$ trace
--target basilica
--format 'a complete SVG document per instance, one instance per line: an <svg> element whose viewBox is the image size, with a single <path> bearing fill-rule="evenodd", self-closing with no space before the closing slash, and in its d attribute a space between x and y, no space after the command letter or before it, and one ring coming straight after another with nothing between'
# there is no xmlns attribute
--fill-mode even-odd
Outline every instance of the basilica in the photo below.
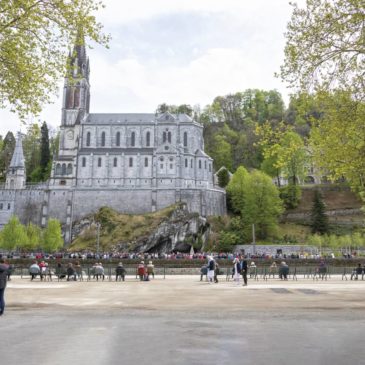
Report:
<svg viewBox="0 0 365 365"><path fill-rule="evenodd" d="M225 191L215 185L212 159L204 151L203 126L185 114L112 113L90 113L90 64L84 46L75 46L74 52L69 55L71 71L65 79L64 85L61 118L59 150L53 161L51 177L48 183L30 187L25 184L26 174L20 136L18 138L12 162L9 168L6 185L0 192L0 206L7 209L0 209L0 228L14 213L24 221L31 220L41 225L45 225L49 217L59 218L63 224L66 242L70 241L73 222L96 211L103 206L109 206L123 213L143 213L152 212L178 202L185 202L189 210L204 215L221 215L226 213Z"/></svg>

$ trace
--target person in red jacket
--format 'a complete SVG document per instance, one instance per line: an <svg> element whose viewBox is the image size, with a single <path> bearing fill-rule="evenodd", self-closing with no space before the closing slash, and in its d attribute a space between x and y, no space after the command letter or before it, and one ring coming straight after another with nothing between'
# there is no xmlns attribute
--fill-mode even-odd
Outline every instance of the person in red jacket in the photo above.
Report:
<svg viewBox="0 0 365 365"><path fill-rule="evenodd" d="M145 279L146 273L146 269L144 263L144 261L140 261L142 262L138 265L137 270L138 275L140 279L140 281L143 281Z"/></svg>

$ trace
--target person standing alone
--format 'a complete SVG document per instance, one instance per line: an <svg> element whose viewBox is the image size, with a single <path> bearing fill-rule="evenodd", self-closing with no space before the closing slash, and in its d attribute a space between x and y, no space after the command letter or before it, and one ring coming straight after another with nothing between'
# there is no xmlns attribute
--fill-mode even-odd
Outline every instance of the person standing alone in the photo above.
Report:
<svg viewBox="0 0 365 365"><path fill-rule="evenodd" d="M4 298L7 281L8 269L8 264L7 266L4 259L1 259L0 262L0 316L3 315L5 308L5 302Z"/></svg>

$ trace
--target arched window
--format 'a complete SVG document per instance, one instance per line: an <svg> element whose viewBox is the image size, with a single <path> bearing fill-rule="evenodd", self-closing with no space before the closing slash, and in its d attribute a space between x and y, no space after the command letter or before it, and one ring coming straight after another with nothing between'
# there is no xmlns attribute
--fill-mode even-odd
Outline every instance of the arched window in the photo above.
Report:
<svg viewBox="0 0 365 365"><path fill-rule="evenodd" d="M209 164L209 172L213 171L212 170L212 166L213 165Z"/></svg>
<svg viewBox="0 0 365 365"><path fill-rule="evenodd" d="M191 163L190 164L192 169L193 167L193 159L191 159Z"/></svg>
<svg viewBox="0 0 365 365"><path fill-rule="evenodd" d="M114 157L113 164L114 167L117 167L117 157Z"/></svg>
<svg viewBox="0 0 365 365"><path fill-rule="evenodd" d="M130 157L129 160L129 167L133 167L133 157Z"/></svg>
<svg viewBox="0 0 365 365"><path fill-rule="evenodd" d="M91 133L89 132L87 132L86 145L88 148L90 146L91 140Z"/></svg>
<svg viewBox="0 0 365 365"><path fill-rule="evenodd" d="M202 164L200 159L199 161L199 169L203 168L202 167Z"/></svg>
<svg viewBox="0 0 365 365"><path fill-rule="evenodd" d="M167 139L167 135L166 132L163 132L163 143L165 143Z"/></svg>
<svg viewBox="0 0 365 365"><path fill-rule="evenodd" d="M3 210L3 203L0 203L0 210Z"/></svg>
<svg viewBox="0 0 365 365"><path fill-rule="evenodd" d="M168 135L168 142L171 143L171 133L169 130Z"/></svg>
<svg viewBox="0 0 365 365"><path fill-rule="evenodd" d="M204 161L204 168L207 169L207 161Z"/></svg>
<svg viewBox="0 0 365 365"><path fill-rule="evenodd" d="M149 130L146 134L146 146L149 147L150 147L150 134Z"/></svg>
<svg viewBox="0 0 365 365"><path fill-rule="evenodd" d="M187 132L184 132L183 139L183 143L184 147L187 147L188 145L188 137Z"/></svg>
<svg viewBox="0 0 365 365"><path fill-rule="evenodd" d="M131 146L134 147L135 145L135 132L132 132L131 135Z"/></svg>
<svg viewBox="0 0 365 365"><path fill-rule="evenodd" d="M74 95L74 108L76 108L80 106L80 89L78 86L75 90Z"/></svg>
<svg viewBox="0 0 365 365"><path fill-rule="evenodd" d="M62 164L62 170L61 174L64 175L66 175L66 164Z"/></svg>
<svg viewBox="0 0 365 365"><path fill-rule="evenodd" d="M84 156L82 159L82 167L85 167L86 165L86 159Z"/></svg>
<svg viewBox="0 0 365 365"><path fill-rule="evenodd" d="M186 157L185 162L185 168L189 167L188 166L188 160Z"/></svg>
<svg viewBox="0 0 365 365"><path fill-rule="evenodd" d="M118 146L119 148L120 144L120 133L119 130L116 134L116 146Z"/></svg>
<svg viewBox="0 0 365 365"><path fill-rule="evenodd" d="M57 175L61 175L61 164L58 163L56 166L56 169L55 174Z"/></svg>
<svg viewBox="0 0 365 365"><path fill-rule="evenodd" d="M67 166L67 175L71 175L72 173L72 165L70 162Z"/></svg>
<svg viewBox="0 0 365 365"><path fill-rule="evenodd" d="M102 132L101 137L101 146L104 147L105 145L105 132Z"/></svg>
<svg viewBox="0 0 365 365"><path fill-rule="evenodd" d="M102 165L102 159L100 156L98 159L98 167L101 167Z"/></svg>
<svg viewBox="0 0 365 365"><path fill-rule="evenodd" d="M148 167L148 159L146 156L145 161L145 167Z"/></svg>

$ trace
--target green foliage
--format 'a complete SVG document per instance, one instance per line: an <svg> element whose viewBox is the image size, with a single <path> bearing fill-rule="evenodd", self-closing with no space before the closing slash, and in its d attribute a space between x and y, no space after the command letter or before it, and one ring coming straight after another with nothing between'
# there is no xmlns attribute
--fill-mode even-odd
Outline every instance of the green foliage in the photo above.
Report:
<svg viewBox="0 0 365 365"><path fill-rule="evenodd" d="M219 240L215 247L216 250L220 252L232 252L234 246L240 244L240 240L238 235L236 233L232 232L227 232L225 231L220 234L220 236Z"/></svg>
<svg viewBox="0 0 365 365"><path fill-rule="evenodd" d="M301 197L301 188L297 185L296 185L289 183L289 184L285 186L280 188L280 197L283 201L286 209L293 209L297 207L300 201Z"/></svg>
<svg viewBox="0 0 365 365"><path fill-rule="evenodd" d="M225 188L228 184L230 180L229 172L226 168L222 168L217 174L218 178L218 185L223 188Z"/></svg>
<svg viewBox="0 0 365 365"><path fill-rule="evenodd" d="M38 123L33 123L28 126L27 131L24 137L22 142L25 161L26 173L28 182L37 182L41 181L42 175L41 177L40 158L40 148L41 132ZM39 170L38 172L34 172L35 170Z"/></svg>
<svg viewBox="0 0 365 365"><path fill-rule="evenodd" d="M276 233L277 227L277 221L283 210L282 204L277 187L273 184L271 178L262 172L255 170L249 174L243 167L239 167L233 175L231 180L227 187L234 211L242 216L244 226L243 229L245 237L250 237L252 224L255 224L256 230L256 234L259 239L263 239Z"/></svg>
<svg viewBox="0 0 365 365"><path fill-rule="evenodd" d="M193 116L193 112L194 112L193 108L189 105L187 104L183 104L178 106L174 105L169 105L165 103L163 103L158 106L156 110L156 114L161 114L167 112L169 112L173 114L185 114L191 117Z"/></svg>
<svg viewBox="0 0 365 365"><path fill-rule="evenodd" d="M40 166L42 173L42 180L46 180L50 177L47 174L49 170L49 164L51 159L50 156L50 150L49 141L48 128L46 123L45 121L42 125L41 130L41 136L40 157Z"/></svg>
<svg viewBox="0 0 365 365"><path fill-rule="evenodd" d="M31 251L41 246L41 231L40 227L31 223L29 223L26 227L26 234L28 239L27 240L26 244L22 245L22 249L26 250Z"/></svg>
<svg viewBox="0 0 365 365"><path fill-rule="evenodd" d="M2 143L2 147L0 153L0 181L5 181L7 171L10 164L11 160L14 150L16 141L15 140L13 133L9 131L6 135L5 138Z"/></svg>
<svg viewBox="0 0 365 365"><path fill-rule="evenodd" d="M0 240L0 244L3 249L10 251L20 248L28 244L28 239L25 228L20 222L16 216L12 216L8 222L3 228L1 232Z"/></svg>
<svg viewBox="0 0 365 365"><path fill-rule="evenodd" d="M52 95L58 88L58 81L66 72L66 57L70 46L79 33L78 42L83 43L85 37L89 38L98 43L107 44L108 37L101 33L101 25L96 21L95 12L104 5L98 0L49 1L43 0L22 0L10 2L3 0L0 3L1 18L0 23L0 57L2 68L0 75L0 107L10 106L12 111L16 111L22 120L28 114L38 114L41 110L43 104L49 102Z"/></svg>
<svg viewBox="0 0 365 365"><path fill-rule="evenodd" d="M50 252L54 252L62 248L64 243L62 236L61 226L60 222L56 219L49 219L48 222L47 227L43 230L42 248L44 251L50 253Z"/></svg>
<svg viewBox="0 0 365 365"><path fill-rule="evenodd" d="M325 213L325 207L321 194L318 190L316 190L314 195L313 204L311 212L311 225L312 231L313 233L317 233L322 235L328 233L329 229L328 222L328 218Z"/></svg>
<svg viewBox="0 0 365 365"><path fill-rule="evenodd" d="M297 4L293 3L293 14L286 33L285 61L281 69L281 77L292 86L304 91L321 89L326 90L337 88L348 90L359 99L365 100L365 91L363 81L365 70L364 56L365 52L364 45L364 31L365 13L364 2L357 0L337 0L333 1L307 0L304 8L300 8Z"/></svg>

